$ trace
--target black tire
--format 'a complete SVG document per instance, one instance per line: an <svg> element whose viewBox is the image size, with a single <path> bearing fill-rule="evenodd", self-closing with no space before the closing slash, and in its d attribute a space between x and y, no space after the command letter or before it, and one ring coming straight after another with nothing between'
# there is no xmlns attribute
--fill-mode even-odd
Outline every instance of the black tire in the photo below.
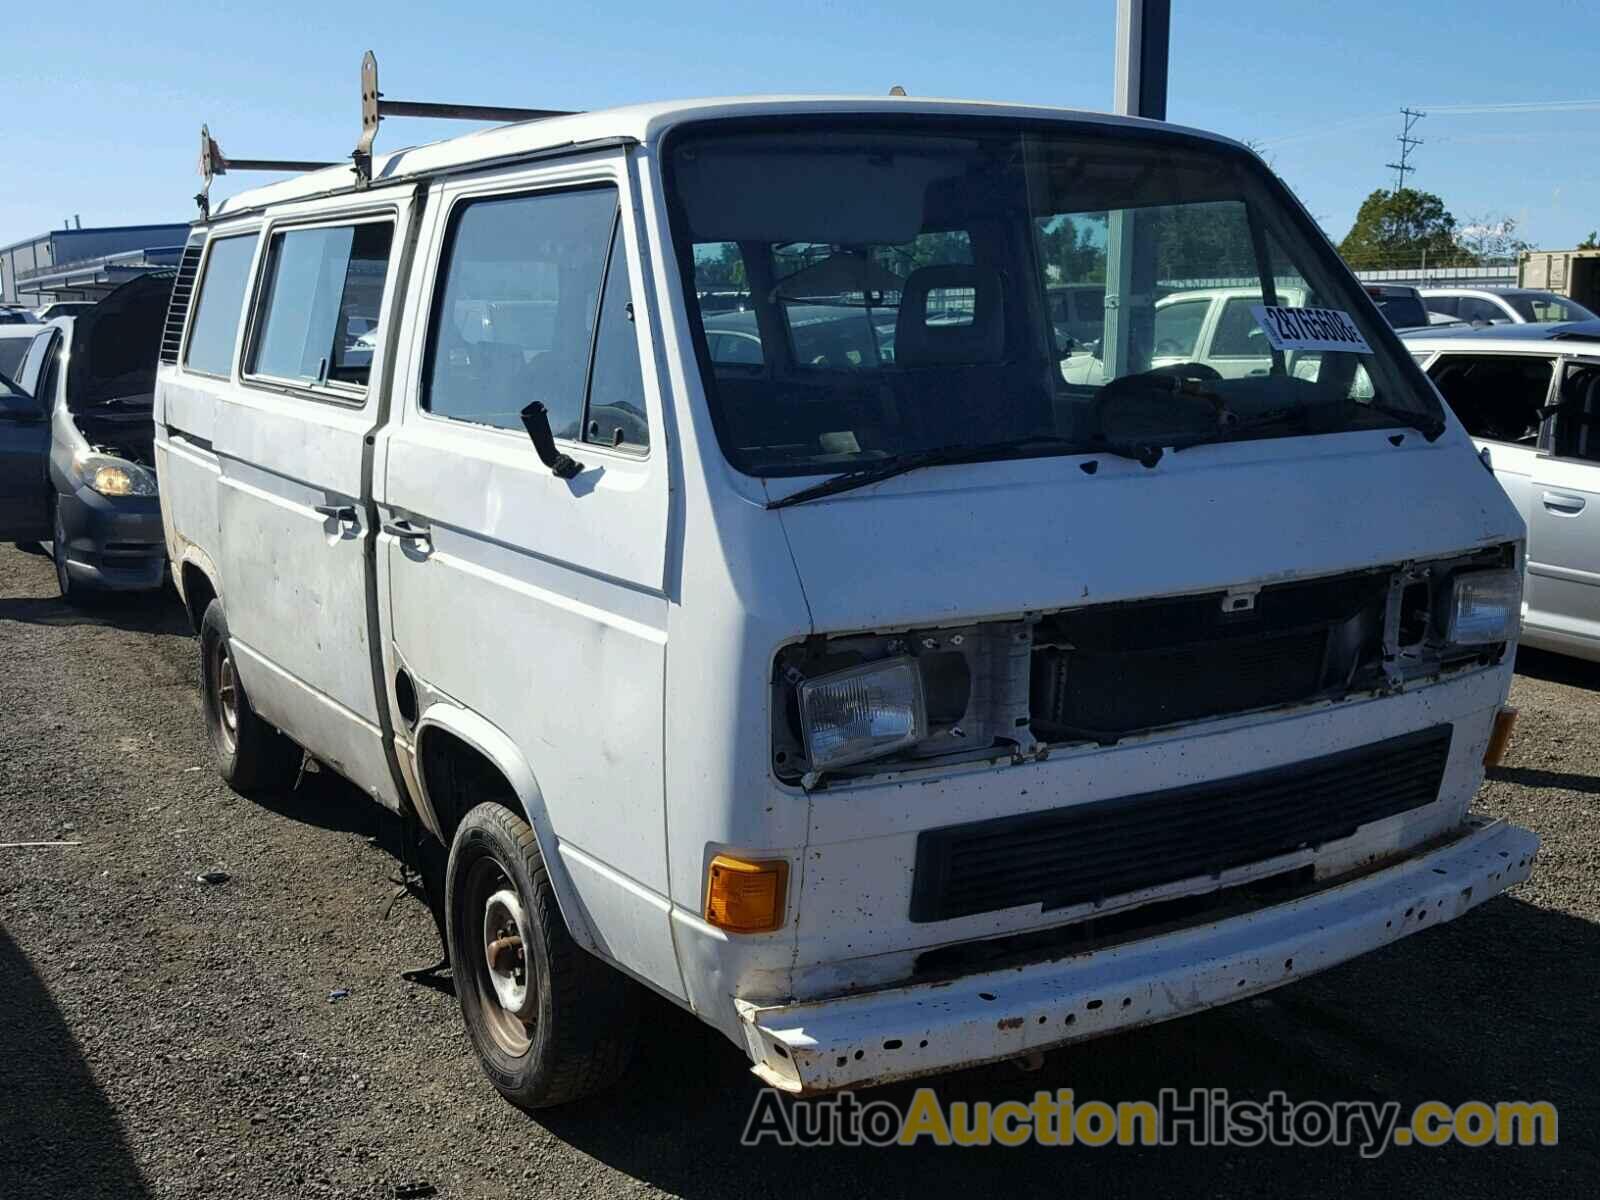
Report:
<svg viewBox="0 0 1600 1200"><path fill-rule="evenodd" d="M526 821L502 805L484 802L468 812L453 837L446 877L446 928L455 988L470 1037L485 1074L500 1093L517 1106L530 1110L568 1103L600 1091L615 1082L625 1070L637 1041L638 985L575 944L560 913L534 833ZM490 964L491 931L521 938L521 947L507 947L496 957L504 987L520 975L524 999L515 1012L503 999ZM521 913L510 913L502 899L513 891Z"/></svg>
<svg viewBox="0 0 1600 1200"><path fill-rule="evenodd" d="M303 758L303 751L290 739L256 715L233 666L226 619L220 600L212 599L203 615L200 633L203 710L219 774L235 790L246 795L286 791L294 782Z"/></svg>
<svg viewBox="0 0 1600 1200"><path fill-rule="evenodd" d="M67 566L67 549L64 525L61 513L59 497L52 501L52 531L51 556L53 560L59 592L62 600L69 605L77 607L89 603L94 593L83 585L73 581Z"/></svg>

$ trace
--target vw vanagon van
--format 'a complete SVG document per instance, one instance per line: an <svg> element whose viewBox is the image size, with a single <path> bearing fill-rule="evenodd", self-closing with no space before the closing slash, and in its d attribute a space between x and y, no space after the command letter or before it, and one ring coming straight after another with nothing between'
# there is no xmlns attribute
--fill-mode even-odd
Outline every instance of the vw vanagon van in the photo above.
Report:
<svg viewBox="0 0 1600 1200"><path fill-rule="evenodd" d="M173 569L201 641L206 719L222 775L242 792L287 787L305 753L422 825L448 850L444 924L471 1042L496 1088L528 1108L571 1100L615 1079L637 1039L644 988L696 1014L742 1049L766 1084L804 1094L1013 1058L1257 994L1460 915L1529 875L1536 837L1468 812L1508 693L1520 599L1524 527L1470 441L1303 209L1246 148L1202 132L1092 113L953 101L851 97L705 100L540 118L313 172L227 198L194 226L165 331L155 413L161 504ZM1153 360L1156 299L1203 286L1255 294L1256 368ZM1051 289L1104 291L1103 382L1069 383ZM700 297L744 296L738 322Z"/></svg>

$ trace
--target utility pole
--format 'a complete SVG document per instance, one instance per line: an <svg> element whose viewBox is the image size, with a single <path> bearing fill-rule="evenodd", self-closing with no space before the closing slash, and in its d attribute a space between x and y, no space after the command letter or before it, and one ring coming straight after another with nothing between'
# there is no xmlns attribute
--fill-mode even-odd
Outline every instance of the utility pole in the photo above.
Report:
<svg viewBox="0 0 1600 1200"><path fill-rule="evenodd" d="M1105 380L1127 375L1136 363L1148 363L1153 336L1154 245L1138 239L1134 211L1123 209L1111 212L1107 235L1107 282L1101 356ZM1114 73L1114 112L1157 120L1166 120L1171 0L1118 0Z"/></svg>
<svg viewBox="0 0 1600 1200"><path fill-rule="evenodd" d="M1425 117L1426 113L1406 108L1401 109L1404 120L1403 134L1396 136L1402 147L1399 162L1387 163L1387 167L1396 171L1397 175L1396 191L1404 190L1405 186L1405 177L1407 173L1414 172L1417 168L1410 166L1408 160L1412 148L1423 144L1422 140L1411 137L1411 132L1416 122Z"/></svg>
<svg viewBox="0 0 1600 1200"><path fill-rule="evenodd" d="M1118 114L1166 120L1170 22L1170 0L1118 0L1117 10L1114 109Z"/></svg>

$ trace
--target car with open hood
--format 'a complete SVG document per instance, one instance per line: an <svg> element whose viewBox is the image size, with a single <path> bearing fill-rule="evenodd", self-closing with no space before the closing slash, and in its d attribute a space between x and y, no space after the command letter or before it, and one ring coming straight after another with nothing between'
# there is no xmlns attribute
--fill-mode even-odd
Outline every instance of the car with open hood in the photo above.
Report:
<svg viewBox="0 0 1600 1200"><path fill-rule="evenodd" d="M48 424L49 441L6 453L7 493L18 497L0 521L12 540L37 540L51 544L61 596L74 602L94 592L149 590L163 584L166 556L154 466L153 396L160 334L173 284L172 271L150 273L122 285L86 313L59 318L37 329L14 378L32 400L39 418ZM24 422L0 426L0 440L22 445ZM24 491L36 497L24 503Z"/></svg>

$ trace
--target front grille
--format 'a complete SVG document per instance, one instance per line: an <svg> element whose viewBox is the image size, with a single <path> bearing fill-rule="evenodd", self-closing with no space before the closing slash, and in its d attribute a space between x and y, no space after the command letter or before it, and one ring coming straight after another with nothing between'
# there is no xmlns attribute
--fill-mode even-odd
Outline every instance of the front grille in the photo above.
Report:
<svg viewBox="0 0 1600 1200"><path fill-rule="evenodd" d="M1451 742L1452 726L1445 725L1285 767L1182 788L927 831L919 835L910 920L928 923L1035 902L1049 910L1206 875L1347 837L1365 824L1429 804L1437 798Z"/></svg>
<svg viewBox="0 0 1600 1200"><path fill-rule="evenodd" d="M1312 695L1322 687L1328 640L1327 629L1318 629L1129 652L1074 651L1057 655L1041 655L1045 704L1034 703L1033 716L1043 729L1110 739L1134 730L1286 703Z"/></svg>
<svg viewBox="0 0 1600 1200"><path fill-rule="evenodd" d="M1135 731L1302 701L1350 687L1362 665L1377 662L1389 579L1386 572L1365 573L1263 588L1244 612L1228 610L1222 593L1072 610L1047 617L1036 632L1030 703L1035 734L1048 741L1092 739L1110 743Z"/></svg>

